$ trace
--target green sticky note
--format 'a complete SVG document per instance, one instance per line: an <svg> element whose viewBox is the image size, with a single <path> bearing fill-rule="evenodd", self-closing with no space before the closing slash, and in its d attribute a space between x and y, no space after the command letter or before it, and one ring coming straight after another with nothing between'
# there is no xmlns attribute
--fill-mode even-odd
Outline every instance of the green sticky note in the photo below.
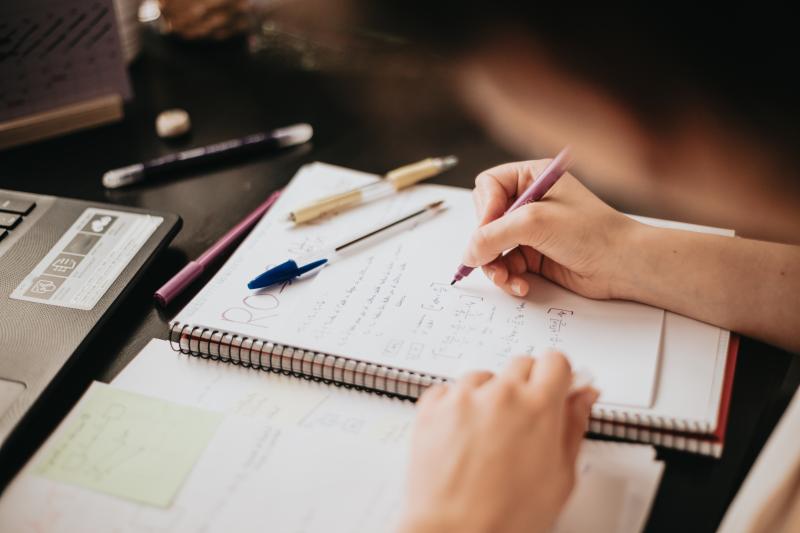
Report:
<svg viewBox="0 0 800 533"><path fill-rule="evenodd" d="M222 414L179 404L119 389L100 383L94 383L82 399L65 426L48 442L43 459L35 468L34 473L56 481L77 485L93 490L151 505L163 507L169 506L178 490L214 434L222 420Z"/></svg>

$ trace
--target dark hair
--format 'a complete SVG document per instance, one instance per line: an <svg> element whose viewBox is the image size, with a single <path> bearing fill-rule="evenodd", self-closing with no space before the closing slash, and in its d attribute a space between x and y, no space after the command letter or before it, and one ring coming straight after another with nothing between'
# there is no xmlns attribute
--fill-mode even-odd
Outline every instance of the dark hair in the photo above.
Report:
<svg viewBox="0 0 800 533"><path fill-rule="evenodd" d="M724 121L737 123L754 135L795 158L800 134L800 85L798 81L798 32L795 16L761 4L700 9L695 5L642 3L617 8L609 7L586 9L574 4L570 9L551 7L559 2L492 0L477 2L447 0L353 0L370 28L401 37L444 56L456 56L476 49L499 32L513 32L528 37L566 71L595 85L631 108L645 123L655 127L670 127L669 119L690 104L703 107Z"/></svg>

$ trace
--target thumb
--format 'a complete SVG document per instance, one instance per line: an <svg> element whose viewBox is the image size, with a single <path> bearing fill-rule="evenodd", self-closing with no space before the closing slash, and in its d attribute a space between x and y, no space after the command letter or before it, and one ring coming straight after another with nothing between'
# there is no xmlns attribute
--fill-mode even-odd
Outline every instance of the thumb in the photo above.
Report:
<svg viewBox="0 0 800 533"><path fill-rule="evenodd" d="M463 263L468 266L476 267L485 265L497 258L500 254L519 245L528 245L538 250L539 244L545 240L552 230L552 224L548 221L550 208L545 201L523 206L504 216L477 228L471 238L463 259Z"/></svg>

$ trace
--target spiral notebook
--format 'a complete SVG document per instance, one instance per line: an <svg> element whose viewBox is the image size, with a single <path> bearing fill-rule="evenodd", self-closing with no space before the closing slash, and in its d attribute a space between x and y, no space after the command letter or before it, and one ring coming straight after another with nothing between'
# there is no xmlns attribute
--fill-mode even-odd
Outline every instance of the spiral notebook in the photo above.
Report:
<svg viewBox="0 0 800 533"><path fill-rule="evenodd" d="M638 303L588 300L539 278L531 277L531 294L523 300L499 292L480 273L451 288L449 278L475 222L468 190L429 184L296 229L285 221L288 210L309 199L309 190L320 196L380 179L374 176L319 163L305 166L287 187L281 198L208 285L186 307L170 325L170 341L175 350L202 357L413 399L433 383L457 378L464 372L478 368L498 370L515 354L557 349L568 355L574 367L590 370L602 395L592 415L601 434L619 434L620 428L653 429L652 433L637 432L636 440L645 440L661 431L682 431L696 435L710 435L717 429L729 343L729 332ZM245 283L270 265L309 252L434 200L444 200L448 208L435 218L367 245L309 278L258 292L246 290ZM715 454L715 449L696 446L695 452Z"/></svg>

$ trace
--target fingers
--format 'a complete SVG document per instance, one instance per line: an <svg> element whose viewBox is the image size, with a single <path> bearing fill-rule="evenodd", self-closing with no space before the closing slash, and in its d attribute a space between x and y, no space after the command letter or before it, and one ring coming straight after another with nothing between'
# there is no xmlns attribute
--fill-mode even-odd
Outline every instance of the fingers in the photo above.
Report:
<svg viewBox="0 0 800 533"><path fill-rule="evenodd" d="M509 204L510 198L506 193L503 187L493 179L489 180L481 175L476 180L476 186L472 194L479 226L484 224L501 216Z"/></svg>
<svg viewBox="0 0 800 533"><path fill-rule="evenodd" d="M528 267L524 254L519 246L503 256L502 260L506 264L509 274L505 282L501 286L502 289L515 296L525 296L529 291L529 282L521 275L528 271Z"/></svg>
<svg viewBox="0 0 800 533"><path fill-rule="evenodd" d="M516 296L524 296L529 293L530 285L525 276L527 272L539 273L542 255L529 247L521 246L496 259L482 268L486 276L497 286L509 294Z"/></svg>
<svg viewBox="0 0 800 533"><path fill-rule="evenodd" d="M427 388L419 398L417 402L418 407L432 403L442 398L448 392L448 384L444 383L438 383Z"/></svg>
<svg viewBox="0 0 800 533"><path fill-rule="evenodd" d="M527 246L521 246L520 250L525 259L527 271L541 275L544 256L539 251Z"/></svg>
<svg viewBox="0 0 800 533"><path fill-rule="evenodd" d="M530 379L530 385L534 394L546 402L561 405L565 402L572 382L572 373L570 364L563 354L556 352L548 352L538 358L535 371Z"/></svg>
<svg viewBox="0 0 800 533"><path fill-rule="evenodd" d="M574 464L577 458L584 435L587 429L592 406L599 396L599 392L592 388L587 388L572 395L568 401L564 438L565 459L569 464Z"/></svg>
<svg viewBox="0 0 800 533"><path fill-rule="evenodd" d="M504 255L503 259L508 268L510 274L515 275L521 274L527 271L527 264L523 254L519 247L516 247Z"/></svg>
<svg viewBox="0 0 800 533"><path fill-rule="evenodd" d="M464 264L470 266L482 266L494 260L503 252L521 245L531 246L537 249L546 240L553 230L551 207L544 202L536 202L522 207L500 218L487 223L476 229L471 238L463 259ZM546 254L546 250L538 250Z"/></svg>
<svg viewBox="0 0 800 533"><path fill-rule="evenodd" d="M458 386L470 388L476 388L482 385L491 379L495 375L489 371L473 371L466 374L458 381Z"/></svg>
<svg viewBox="0 0 800 533"><path fill-rule="evenodd" d="M509 274L508 270L502 258L499 258L494 261L482 267L484 274L494 283L502 287L506 282L508 280Z"/></svg>
<svg viewBox="0 0 800 533"><path fill-rule="evenodd" d="M543 161L523 161L499 165L483 172L476 178L473 195L480 226L501 216L510 204L510 200L528 187L547 162Z"/></svg>
<svg viewBox="0 0 800 533"><path fill-rule="evenodd" d="M529 356L520 356L512 359L506 366L500 375L501 378L513 381L526 382L530 378L531 372L534 366L534 359Z"/></svg>

